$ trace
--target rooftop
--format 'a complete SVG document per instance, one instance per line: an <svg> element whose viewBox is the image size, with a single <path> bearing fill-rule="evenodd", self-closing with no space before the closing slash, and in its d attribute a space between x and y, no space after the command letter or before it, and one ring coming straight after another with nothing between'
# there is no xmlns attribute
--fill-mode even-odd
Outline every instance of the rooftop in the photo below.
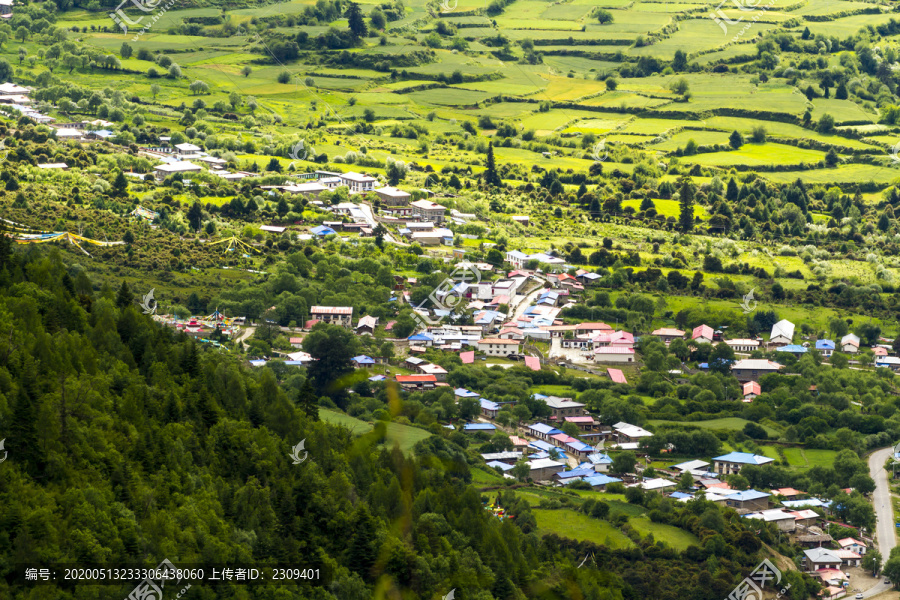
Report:
<svg viewBox="0 0 900 600"><path fill-rule="evenodd" d="M774 462L774 459L768 457L742 452L732 452L728 454L713 458L714 461L721 462L725 462L742 464L761 465Z"/></svg>

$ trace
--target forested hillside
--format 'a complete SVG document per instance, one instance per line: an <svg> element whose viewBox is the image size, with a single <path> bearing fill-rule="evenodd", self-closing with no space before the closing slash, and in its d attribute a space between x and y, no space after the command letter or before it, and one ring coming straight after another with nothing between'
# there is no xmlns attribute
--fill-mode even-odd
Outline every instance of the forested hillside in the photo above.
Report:
<svg viewBox="0 0 900 600"><path fill-rule="evenodd" d="M7 460L0 464L0 598L123 598L135 585L22 584L21 565L53 566L59 564L154 567L166 558L176 565L279 564L321 570L318 584L190 588L185 598L311 598L351 600L373 597L437 598L455 589L457 598L546 598L601 599L670 597L664 582L673 576L697 598L719 598L759 561L760 543L735 516L699 501L683 509L651 493L639 500L696 534L705 544L680 553L646 539L630 550L612 550L595 544L538 536L529 507L508 490L500 500L516 518L499 520L483 509L481 495L467 483L471 477L465 452L444 434L422 441L411 456L381 445L383 426L360 438L318 420L315 403L297 401L309 388L280 387L271 369L249 372L234 357L210 351L143 316L126 287L95 290L78 264L65 264L57 250L12 251L6 241L0 247L0 437L6 439ZM310 459L293 465L288 451L302 439ZM575 568L588 553L595 557L585 568Z"/></svg>

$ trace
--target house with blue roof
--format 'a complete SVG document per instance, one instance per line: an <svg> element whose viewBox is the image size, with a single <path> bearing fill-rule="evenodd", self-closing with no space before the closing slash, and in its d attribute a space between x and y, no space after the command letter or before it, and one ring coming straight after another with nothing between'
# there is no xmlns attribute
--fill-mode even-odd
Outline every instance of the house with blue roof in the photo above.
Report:
<svg viewBox="0 0 900 600"><path fill-rule="evenodd" d="M355 368L364 368L369 369L373 368L375 364L375 360L369 356L361 355L352 358L351 362Z"/></svg>
<svg viewBox="0 0 900 600"><path fill-rule="evenodd" d="M500 407L498 403L490 401L482 397L480 400L481 411L482 415L492 419L496 418Z"/></svg>
<svg viewBox="0 0 900 600"><path fill-rule="evenodd" d="M836 346L834 341L826 339L816 340L815 349L821 353L823 357L830 357L835 350Z"/></svg>
<svg viewBox="0 0 900 600"><path fill-rule="evenodd" d="M536 440L528 443L528 447L537 449L541 451L548 452L557 448L556 446L548 442L540 440Z"/></svg>
<svg viewBox="0 0 900 600"><path fill-rule="evenodd" d="M470 423L464 425L463 430L464 432L469 433L481 432L492 433L497 429L493 424L479 423Z"/></svg>
<svg viewBox="0 0 900 600"><path fill-rule="evenodd" d="M670 494L669 497L677 500L686 501L694 499L694 495L683 492L677 491Z"/></svg>
<svg viewBox="0 0 900 600"><path fill-rule="evenodd" d="M800 345L792 344L787 345L776 348L776 352L783 352L792 354L798 358L807 353L808 349Z"/></svg>
<svg viewBox="0 0 900 600"><path fill-rule="evenodd" d="M498 461L491 461L486 463L486 465L492 468L499 468L505 472L512 470L515 466Z"/></svg>
<svg viewBox="0 0 900 600"><path fill-rule="evenodd" d="M713 458L714 472L720 475L729 475L739 473L741 468L746 465L753 465L760 466L774 462L774 459L768 457L742 452L732 452L728 454Z"/></svg>
<svg viewBox="0 0 900 600"><path fill-rule="evenodd" d="M310 232L315 235L320 237L324 237L330 235L335 235L337 232L332 228L321 225L322 226L317 226L310 229Z"/></svg>
<svg viewBox="0 0 900 600"><path fill-rule="evenodd" d="M811 498L807 499L782 501L781 503L784 507L793 509L810 508L821 508L830 509L833 501L825 501L815 498Z"/></svg>
<svg viewBox="0 0 900 600"><path fill-rule="evenodd" d="M727 506L737 509L743 509L753 511L760 511L768 509L770 494L756 490L752 489L748 490L738 491L725 495L725 501Z"/></svg>
<svg viewBox="0 0 900 600"><path fill-rule="evenodd" d="M529 434L541 440L550 441L551 436L564 433L561 430L543 423L536 423L528 427Z"/></svg>
<svg viewBox="0 0 900 600"><path fill-rule="evenodd" d="M592 469L575 469L568 471L564 471L557 473L552 476L553 480L558 481L564 484L573 482L574 481L580 481L585 477L594 476L595 474Z"/></svg>
<svg viewBox="0 0 900 600"><path fill-rule="evenodd" d="M464 388L456 388L454 391L454 395L458 398L476 398L480 397L480 394L468 390Z"/></svg>
<svg viewBox="0 0 900 600"><path fill-rule="evenodd" d="M550 457L550 453L546 451L539 451L541 452L536 452L528 455L528 458L533 459L537 459L548 458Z"/></svg>
<svg viewBox="0 0 900 600"><path fill-rule="evenodd" d="M587 461L591 463L595 471L604 473L608 471L613 462L612 458L607 453L595 453L590 454L587 458Z"/></svg>
<svg viewBox="0 0 900 600"><path fill-rule="evenodd" d="M427 333L418 333L408 337L407 339L411 344L415 343L417 345L431 346L434 340L433 336Z"/></svg>
<svg viewBox="0 0 900 600"><path fill-rule="evenodd" d="M594 475L585 477L583 480L591 485L595 489L602 491L609 483L621 483L623 480L616 478L601 474L596 474Z"/></svg>

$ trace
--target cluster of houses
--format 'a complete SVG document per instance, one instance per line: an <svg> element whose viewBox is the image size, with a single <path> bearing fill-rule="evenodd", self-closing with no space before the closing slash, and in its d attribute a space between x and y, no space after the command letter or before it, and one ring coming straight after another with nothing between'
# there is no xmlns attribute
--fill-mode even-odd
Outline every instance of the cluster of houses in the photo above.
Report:
<svg viewBox="0 0 900 600"><path fill-rule="evenodd" d="M645 478L629 474L616 477L609 475L614 460L603 451L573 439L551 426L537 422L527 428L532 440L512 436L513 451L481 454L487 465L503 472L506 477L512 477L508 473L523 457L527 459L531 479L548 485L565 486L577 481L587 482L595 490L605 490L607 485L615 483L661 493L680 502L687 502L700 497L720 505L732 508L744 518L771 523L805 547L803 565L808 573L820 579L826 587L842 588L847 576L841 568L859 566L868 546L866 542L856 538L833 539L821 529L833 502L814 498L792 488L774 489L770 491L733 489L722 479L727 475L739 472L743 466L768 464L774 460L768 457L739 452L733 452L712 459L712 468L709 461L693 460L668 467L666 473L673 477L689 473L695 482L689 491L677 491L677 484L670 479L661 477ZM628 424L620 423L613 426L611 436L619 439L630 440L651 434ZM579 460L577 466L567 470L566 453ZM483 424L474 424L468 431L487 431Z"/></svg>

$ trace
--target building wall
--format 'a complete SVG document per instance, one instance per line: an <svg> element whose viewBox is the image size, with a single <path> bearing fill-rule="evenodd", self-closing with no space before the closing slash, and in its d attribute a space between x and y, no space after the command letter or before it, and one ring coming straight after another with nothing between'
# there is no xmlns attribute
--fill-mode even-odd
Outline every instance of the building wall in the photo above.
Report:
<svg viewBox="0 0 900 600"><path fill-rule="evenodd" d="M553 474L563 471L564 467L562 465L555 467L548 467L540 469L532 469L531 472L530 477L536 481L547 480L551 480Z"/></svg>
<svg viewBox="0 0 900 600"><path fill-rule="evenodd" d="M634 354L594 354L594 362L615 363L630 363L634 361Z"/></svg>

